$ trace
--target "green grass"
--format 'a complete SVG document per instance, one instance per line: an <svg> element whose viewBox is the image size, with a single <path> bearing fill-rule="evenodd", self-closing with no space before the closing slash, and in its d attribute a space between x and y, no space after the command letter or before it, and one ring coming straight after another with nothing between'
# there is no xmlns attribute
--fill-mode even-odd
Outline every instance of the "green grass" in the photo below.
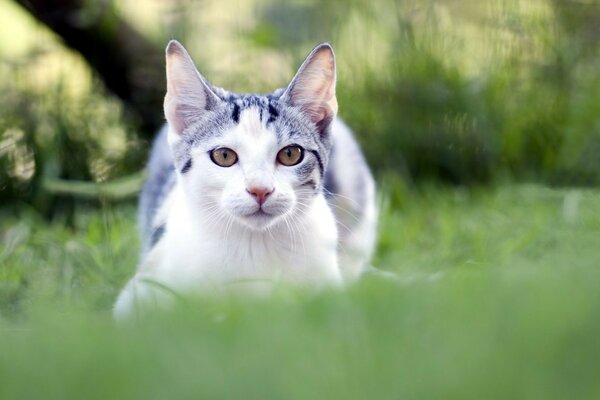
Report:
<svg viewBox="0 0 600 400"><path fill-rule="evenodd" d="M534 186L511 186L494 189L430 188L412 192L390 182L382 207L380 244L374 265L397 274L395 281L372 275L348 290L309 296L284 291L269 299L187 299L171 311L117 327L110 318L110 305L135 265L138 246L132 205L100 211L79 210L69 229L60 221L48 226L31 213L3 214L0 224L0 399L230 398L300 398L549 399L600 398L600 385L597 370L600 350L600 190L557 190Z"/></svg>

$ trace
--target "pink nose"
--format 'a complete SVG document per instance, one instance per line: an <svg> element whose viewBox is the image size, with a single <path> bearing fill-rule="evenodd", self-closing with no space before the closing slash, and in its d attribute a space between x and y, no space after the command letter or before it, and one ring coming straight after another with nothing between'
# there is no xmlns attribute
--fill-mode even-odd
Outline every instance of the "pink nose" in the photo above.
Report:
<svg viewBox="0 0 600 400"><path fill-rule="evenodd" d="M259 204L260 205L261 205L265 202L267 198L274 190L273 188L259 187L251 187L246 189L248 193L254 197Z"/></svg>

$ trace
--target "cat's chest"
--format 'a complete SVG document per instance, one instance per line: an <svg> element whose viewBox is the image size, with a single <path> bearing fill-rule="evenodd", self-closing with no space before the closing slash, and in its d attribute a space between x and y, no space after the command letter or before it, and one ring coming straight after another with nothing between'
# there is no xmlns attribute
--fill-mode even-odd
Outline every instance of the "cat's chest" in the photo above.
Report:
<svg viewBox="0 0 600 400"><path fill-rule="evenodd" d="M192 270L218 271L228 275L250 273L254 274L267 271L278 265L291 264L299 259L294 255L294 251L288 244L288 238L273 238L256 235L231 234L227 237L208 238L204 237L196 237L192 246L188 250L185 259L194 261L188 264Z"/></svg>
<svg viewBox="0 0 600 400"><path fill-rule="evenodd" d="M320 237L321 242L315 241L314 235L285 234L273 235L269 234L257 235L230 234L229 237L209 237L205 234L194 234L190 232L173 233L165 236L165 241L156 255L155 271L161 280L181 286L196 286L200 284L217 284L239 280L279 280L300 282L326 278L336 280L338 274L336 248L335 240L328 241Z"/></svg>

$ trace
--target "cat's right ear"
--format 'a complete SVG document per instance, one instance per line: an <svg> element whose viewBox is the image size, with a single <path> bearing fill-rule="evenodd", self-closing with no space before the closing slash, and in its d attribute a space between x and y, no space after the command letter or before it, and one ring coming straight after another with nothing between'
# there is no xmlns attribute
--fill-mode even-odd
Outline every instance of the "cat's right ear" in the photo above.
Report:
<svg viewBox="0 0 600 400"><path fill-rule="evenodd" d="M338 107L335 93L336 75L335 56L332 48L327 42L319 45L310 53L281 97L282 101L300 110L315 124L319 131L323 134L336 115Z"/></svg>
<svg viewBox="0 0 600 400"><path fill-rule="evenodd" d="M202 113L217 106L220 100L197 70L190 56L183 46L177 40L171 40L168 44L166 50L166 61L167 91L164 102L164 111L171 131L177 135L181 135L187 127L194 123Z"/></svg>

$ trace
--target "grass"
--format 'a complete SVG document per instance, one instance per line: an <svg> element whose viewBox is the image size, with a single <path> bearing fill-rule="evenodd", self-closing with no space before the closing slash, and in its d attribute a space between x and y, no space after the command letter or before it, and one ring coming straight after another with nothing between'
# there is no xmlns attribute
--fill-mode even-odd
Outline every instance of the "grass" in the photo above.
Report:
<svg viewBox="0 0 600 400"><path fill-rule="evenodd" d="M600 191L553 189L536 186L507 186L494 189L427 188L414 192L389 181L382 207L380 245L373 264L398 276L392 281L373 274L346 291L307 296L291 292L279 293L269 300L188 298L169 313L155 315L119 327L110 318L111 303L136 264L137 244L133 205L104 209L100 211L81 210L68 228L60 220L48 226L32 213L4 214L0 224L0 398L40 399L195 398L354 398L499 399L600 398L597 368L600 357Z"/></svg>

